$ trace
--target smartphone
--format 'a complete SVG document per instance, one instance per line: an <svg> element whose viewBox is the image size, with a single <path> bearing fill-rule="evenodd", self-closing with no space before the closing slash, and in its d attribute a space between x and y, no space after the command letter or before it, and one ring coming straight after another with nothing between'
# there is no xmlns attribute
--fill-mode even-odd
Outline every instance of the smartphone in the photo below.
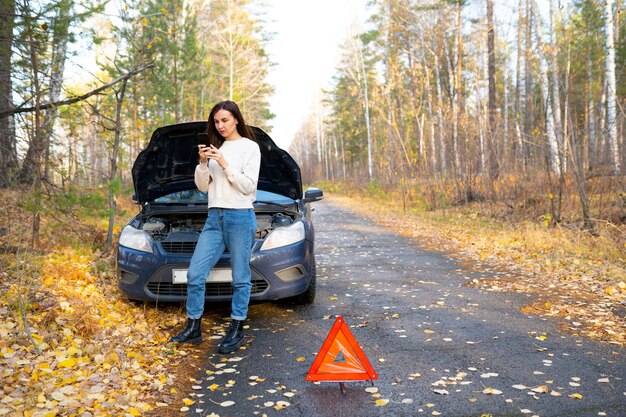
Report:
<svg viewBox="0 0 626 417"><path fill-rule="evenodd" d="M197 133L197 144L200 145L204 145L208 147L210 144L209 135L205 132L200 132L202 133Z"/></svg>

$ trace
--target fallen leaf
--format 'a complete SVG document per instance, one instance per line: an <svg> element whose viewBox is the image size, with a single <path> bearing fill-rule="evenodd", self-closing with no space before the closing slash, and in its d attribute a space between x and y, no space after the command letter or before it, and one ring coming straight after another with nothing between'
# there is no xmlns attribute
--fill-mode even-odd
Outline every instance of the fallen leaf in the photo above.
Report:
<svg viewBox="0 0 626 417"><path fill-rule="evenodd" d="M301 357L303 356L296 358L296 361L299 362L303 362L305 359L305 357Z"/></svg>
<svg viewBox="0 0 626 417"><path fill-rule="evenodd" d="M576 393L568 395L568 397L577 399L582 400L583 398L583 396L582 395L578 393Z"/></svg>
<svg viewBox="0 0 626 417"><path fill-rule="evenodd" d="M502 391L489 387L487 388L485 388L482 392L485 394L494 395L498 395L502 394Z"/></svg>
<svg viewBox="0 0 626 417"><path fill-rule="evenodd" d="M447 390L443 389L434 389L433 392L437 394L443 395L447 395L450 393Z"/></svg>
<svg viewBox="0 0 626 417"><path fill-rule="evenodd" d="M389 402L389 400L387 399L377 399L375 403L376 406L384 406L388 404Z"/></svg>
<svg viewBox="0 0 626 417"><path fill-rule="evenodd" d="M236 402L232 401L228 400L230 401L225 401L219 404L220 406L224 407L228 407L234 405L235 403Z"/></svg>

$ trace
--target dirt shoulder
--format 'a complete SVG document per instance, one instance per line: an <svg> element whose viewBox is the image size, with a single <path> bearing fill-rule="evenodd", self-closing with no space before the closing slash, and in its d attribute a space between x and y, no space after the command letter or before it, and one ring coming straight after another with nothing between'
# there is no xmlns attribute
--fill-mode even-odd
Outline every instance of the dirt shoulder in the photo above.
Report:
<svg viewBox="0 0 626 417"><path fill-rule="evenodd" d="M563 228L551 228L529 222L518 223L506 222L484 217L474 208L467 208L428 213L404 210L395 204L361 197L348 197L332 194L325 197L407 237L416 240L420 246L433 250L444 250L470 268L493 273L493 278L472 281L468 285L480 287L490 291L509 291L536 294L535 302L522 308L524 312L555 318L563 330L574 335L626 347L626 239L616 244L615 239L591 235L582 231Z"/></svg>

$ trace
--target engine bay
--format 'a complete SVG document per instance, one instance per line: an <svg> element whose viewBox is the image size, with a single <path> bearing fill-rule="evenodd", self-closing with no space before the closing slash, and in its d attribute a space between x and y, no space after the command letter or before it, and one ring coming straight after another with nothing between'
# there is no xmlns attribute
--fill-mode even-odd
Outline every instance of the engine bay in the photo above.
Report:
<svg viewBox="0 0 626 417"><path fill-rule="evenodd" d="M204 226L206 219L206 213L189 213L179 214L162 213L139 218L139 228L150 234L155 241L160 242L196 242ZM260 212L256 213L257 226L255 238L257 240L263 239L275 228L290 225L295 220L293 215L280 212L264 213L266 212Z"/></svg>

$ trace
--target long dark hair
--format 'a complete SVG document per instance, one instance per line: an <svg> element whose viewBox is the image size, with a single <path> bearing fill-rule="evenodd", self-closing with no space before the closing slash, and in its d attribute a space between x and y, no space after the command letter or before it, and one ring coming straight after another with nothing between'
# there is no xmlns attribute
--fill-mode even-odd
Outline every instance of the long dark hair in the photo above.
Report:
<svg viewBox="0 0 626 417"><path fill-rule="evenodd" d="M210 144L218 148L224 143L225 139L218 131L215 126L214 115L221 110L225 110L231 113L238 123L236 126L238 132L240 136L253 140L255 140L254 134L251 128L246 124L242 114L238 106L234 101L228 100L216 104L211 111L208 118L207 131L209 139L209 144Z"/></svg>

